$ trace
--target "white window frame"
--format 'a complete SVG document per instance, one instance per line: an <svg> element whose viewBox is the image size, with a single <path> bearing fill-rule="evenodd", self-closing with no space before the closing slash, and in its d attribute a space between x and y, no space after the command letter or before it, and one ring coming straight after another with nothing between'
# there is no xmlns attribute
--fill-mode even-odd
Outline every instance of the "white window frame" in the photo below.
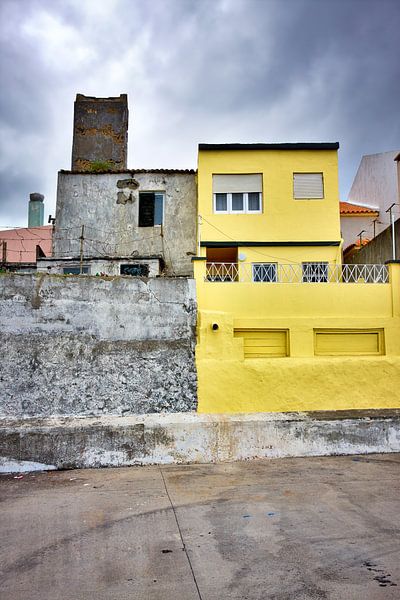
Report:
<svg viewBox="0 0 400 600"><path fill-rule="evenodd" d="M239 211L232 209L232 192L226 193L227 199L227 211L216 210L216 197L218 193L225 193L223 192L218 192L213 194L213 210L214 214L260 214L263 212L262 199L262 192L236 192L243 194L244 205L244 209ZM260 208L257 210L249 210L248 205L248 193L259 193L259 198Z"/></svg>
<svg viewBox="0 0 400 600"><path fill-rule="evenodd" d="M274 262L259 262L255 263L252 263L252 282L257 283L277 283L278 281L278 263ZM275 278L272 280L273 279L265 280L256 280L255 277L255 269L258 267L265 267L263 266L270 268L269 269L273 269Z"/></svg>

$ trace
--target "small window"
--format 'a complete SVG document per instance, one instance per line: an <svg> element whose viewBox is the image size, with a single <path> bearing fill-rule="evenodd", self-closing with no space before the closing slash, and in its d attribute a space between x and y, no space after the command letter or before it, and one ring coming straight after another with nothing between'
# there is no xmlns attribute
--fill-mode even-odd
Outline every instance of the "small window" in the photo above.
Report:
<svg viewBox="0 0 400 600"><path fill-rule="evenodd" d="M321 173L293 173L293 195L294 199L323 199L324 195L323 174Z"/></svg>
<svg viewBox="0 0 400 600"><path fill-rule="evenodd" d="M324 282L328 282L328 262L302 262L302 278L303 282L316 283Z"/></svg>
<svg viewBox="0 0 400 600"><path fill-rule="evenodd" d="M82 269L82 273L81 272L80 266L72 266L68 267L64 267L63 270L63 274L79 275L79 274L88 274L89 270L88 266L83 266Z"/></svg>
<svg viewBox="0 0 400 600"><path fill-rule="evenodd" d="M127 264L120 264L120 274L123 275L133 276L140 277L149 277L149 267L147 264L139 263L131 263Z"/></svg>
<svg viewBox="0 0 400 600"><path fill-rule="evenodd" d="M163 215L164 195L163 193L145 192L139 192L139 216L138 223L139 227L152 227L163 224Z"/></svg>
<svg viewBox="0 0 400 600"><path fill-rule="evenodd" d="M252 268L253 282L277 282L277 263L253 263Z"/></svg>

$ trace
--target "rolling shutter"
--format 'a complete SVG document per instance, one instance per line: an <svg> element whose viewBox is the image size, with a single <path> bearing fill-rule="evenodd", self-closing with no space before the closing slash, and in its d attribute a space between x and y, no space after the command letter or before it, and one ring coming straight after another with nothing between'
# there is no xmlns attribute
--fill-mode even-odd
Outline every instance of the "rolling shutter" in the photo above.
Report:
<svg viewBox="0 0 400 600"><path fill-rule="evenodd" d="M231 193L262 192L262 174L222 174L220 175L213 175L213 193Z"/></svg>
<svg viewBox="0 0 400 600"><path fill-rule="evenodd" d="M324 198L323 179L322 173L294 173L294 199L309 199L311 198L320 199Z"/></svg>

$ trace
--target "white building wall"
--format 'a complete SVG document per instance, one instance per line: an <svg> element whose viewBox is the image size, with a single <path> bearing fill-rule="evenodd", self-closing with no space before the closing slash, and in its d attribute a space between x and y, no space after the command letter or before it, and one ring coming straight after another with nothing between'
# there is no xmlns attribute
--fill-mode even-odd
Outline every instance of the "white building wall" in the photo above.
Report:
<svg viewBox="0 0 400 600"><path fill-rule="evenodd" d="M399 202L400 192L397 171L397 165L394 159L399 152L399 149L393 151L363 156L349 194L348 198L348 202L356 204L368 206L379 210L381 224L377 225L376 233L379 233L386 228L389 223L389 217L386 211L391 204ZM396 207L396 215L400 214L400 207Z"/></svg>

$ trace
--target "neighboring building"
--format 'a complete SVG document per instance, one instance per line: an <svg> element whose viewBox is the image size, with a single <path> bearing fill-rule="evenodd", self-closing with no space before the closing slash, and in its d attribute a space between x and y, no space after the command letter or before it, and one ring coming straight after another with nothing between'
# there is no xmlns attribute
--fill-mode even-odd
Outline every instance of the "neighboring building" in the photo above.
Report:
<svg viewBox="0 0 400 600"><path fill-rule="evenodd" d="M0 231L0 263L3 268L14 271L32 271L36 270L36 263L38 258L45 257L51 257L52 253L52 239L53 227L50 225L43 226L44 216L44 195L37 193L31 193L30 196L28 212L28 227L23 227L4 230Z"/></svg>
<svg viewBox="0 0 400 600"><path fill-rule="evenodd" d="M361 237L361 243L374 237L374 233L377 234L380 223L379 220L379 209L370 207L352 204L345 202L340 202L340 217L341 235L343 239L343 246L344 252L350 245L360 244Z"/></svg>
<svg viewBox="0 0 400 600"><path fill-rule="evenodd" d="M379 223L376 223L376 235L384 230L390 222L386 211L392 204L400 202L400 179L398 161L396 164L396 158L399 154L399 150L386 152L368 155L363 156L359 166L348 196L348 203L369 207L379 212ZM372 225L370 226L366 237L372 240L373 234ZM400 215L400 209L396 214Z"/></svg>
<svg viewBox="0 0 400 600"><path fill-rule="evenodd" d="M363 156L349 194L349 203L341 201L341 226L343 239L344 261L348 263L357 264L365 263L373 264L392 259L393 255L390 209L395 221L400 216L400 154L397 150L383 153ZM382 233L383 234L376 243L373 240Z"/></svg>
<svg viewBox="0 0 400 600"><path fill-rule="evenodd" d="M194 259L198 304L198 341L196 352L200 412L254 412L327 410L396 407L400 399L400 264L380 265L366 268L360 265L342 265L338 186L337 143L315 144L200 144L198 163L199 256Z"/></svg>
<svg viewBox="0 0 400 600"><path fill-rule="evenodd" d="M166 170L157 169L115 172L93 173L60 171L58 178L56 218L54 241L54 255L56 259L70 257L78 263L81 251L90 274L100 272L95 261L92 268L89 264L92 258L107 260L110 268L103 267L107 274L123 274L119 269L120 264L140 264L137 259L143 259L145 265L149 265L149 260L158 261L157 274L164 272L169 275L190 276L192 272L191 257L196 253L196 194L195 171L187 170Z"/></svg>
<svg viewBox="0 0 400 600"><path fill-rule="evenodd" d="M348 264L356 264L360 265L367 264L382 264L393 259L393 230L391 224L374 238L367 243L363 243L362 247L358 244L351 245L344 251L344 262ZM400 259L400 218L395 221L394 227L395 245L395 255L396 259Z"/></svg>
<svg viewBox="0 0 400 600"><path fill-rule="evenodd" d="M5 266L8 270L36 270L36 262L39 257L51 257L52 239L52 225L47 226L9 229L0 231L0 263Z"/></svg>
<svg viewBox="0 0 400 600"><path fill-rule="evenodd" d="M40 269L52 273L122 274L191 276L193 272L191 258L196 252L196 174L195 170L167 169L126 169L128 115L126 96L118 98L87 98L78 94L75 109L72 171L60 171L58 175L56 221L53 244L54 260L41 263Z"/></svg>

